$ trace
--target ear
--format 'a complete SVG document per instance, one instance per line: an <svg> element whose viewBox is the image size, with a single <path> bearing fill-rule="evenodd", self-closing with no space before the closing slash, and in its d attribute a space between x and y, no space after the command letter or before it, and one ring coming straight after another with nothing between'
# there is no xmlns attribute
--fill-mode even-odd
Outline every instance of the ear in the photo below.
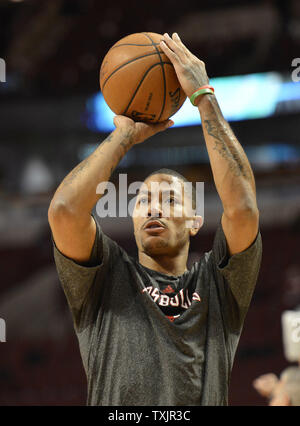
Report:
<svg viewBox="0 0 300 426"><path fill-rule="evenodd" d="M201 216L194 216L190 222L191 222L190 231L190 236L195 236L203 225L203 217Z"/></svg>

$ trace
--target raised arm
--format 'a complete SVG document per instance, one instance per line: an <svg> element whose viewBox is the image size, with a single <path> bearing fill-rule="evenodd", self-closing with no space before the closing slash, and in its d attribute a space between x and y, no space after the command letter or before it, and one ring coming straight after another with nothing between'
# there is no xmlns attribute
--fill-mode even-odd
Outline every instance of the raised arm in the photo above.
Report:
<svg viewBox="0 0 300 426"><path fill-rule="evenodd" d="M115 116L114 123L116 128L96 149L93 153L74 168L63 180L54 194L48 210L48 219L56 246L66 256L78 262L85 262L89 260L95 237L96 226L91 214L93 208L101 195L96 193L96 189L99 183L109 181L111 174L120 161L132 146L142 142L159 131L163 131L174 123L170 121L154 125L149 125L145 123L136 123L129 118L122 116Z"/></svg>
<svg viewBox="0 0 300 426"><path fill-rule="evenodd" d="M256 201L256 193L254 176L245 152L235 136L228 123L224 118L214 94L200 95L196 100L201 117L204 135L213 175L215 184L223 206L222 225L231 255L245 250L254 240L258 231L259 214ZM205 68L205 64L188 50L181 41L176 33L171 37L165 34L161 43L161 47L173 64L182 87L188 97L189 97L202 86L210 83Z"/></svg>

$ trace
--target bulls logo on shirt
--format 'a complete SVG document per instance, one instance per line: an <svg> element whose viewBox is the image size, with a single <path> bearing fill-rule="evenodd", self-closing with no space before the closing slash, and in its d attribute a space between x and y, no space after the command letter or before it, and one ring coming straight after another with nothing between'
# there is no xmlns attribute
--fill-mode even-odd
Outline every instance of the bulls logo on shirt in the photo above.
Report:
<svg viewBox="0 0 300 426"><path fill-rule="evenodd" d="M161 294L161 292L156 288L152 286L148 286L142 290L142 293L148 292L154 301L156 303L160 306L165 307L170 307L187 309L192 303L189 297L188 290L181 289L178 294L172 297L166 294ZM192 301L200 302L201 300L200 296L196 291L192 295ZM174 291L171 286L167 286L162 292L163 293L170 293Z"/></svg>

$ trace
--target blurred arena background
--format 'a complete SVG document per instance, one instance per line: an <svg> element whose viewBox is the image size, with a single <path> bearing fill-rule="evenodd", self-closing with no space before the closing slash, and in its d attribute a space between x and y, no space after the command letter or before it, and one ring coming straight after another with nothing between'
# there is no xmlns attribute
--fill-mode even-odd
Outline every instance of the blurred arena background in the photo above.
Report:
<svg viewBox="0 0 300 426"><path fill-rule="evenodd" d="M95 0L0 0L0 57L6 61L6 78L0 84L0 316L6 322L6 342L0 343L0 405L85 405L86 381L68 308L56 274L47 219L47 209L54 190L63 178L107 134L91 124L91 100L99 91L98 75L101 62L108 49L120 38L131 33L145 31L161 33L177 31L190 50L205 61L209 77L215 78L265 73L285 85L285 97L279 97L262 115L246 113L230 123L249 156L256 178L263 244L263 260L257 286L238 349L231 382L230 405L266 405L266 401L255 392L251 382L261 374L271 372L278 374L290 364L285 357L282 338L281 315L283 311L296 309L300 304L300 107L299 82L292 80L292 59L300 57L300 2L296 0L237 1L223 0L174 2L170 0L149 2L125 1L104 2ZM112 180L118 183L118 173L128 173L128 181L141 180L154 169L162 167L174 168L191 180L205 182L205 224L199 236L191 243L190 263L211 249L215 228L221 214L221 205L214 186L200 125L174 128L140 145L129 162L124 161L114 173ZM136 252L130 219L114 219L106 218L101 220L104 230L133 256ZM251 101L259 110L266 97L263 84ZM254 90L251 84L241 97ZM230 96L239 97L233 86Z"/></svg>

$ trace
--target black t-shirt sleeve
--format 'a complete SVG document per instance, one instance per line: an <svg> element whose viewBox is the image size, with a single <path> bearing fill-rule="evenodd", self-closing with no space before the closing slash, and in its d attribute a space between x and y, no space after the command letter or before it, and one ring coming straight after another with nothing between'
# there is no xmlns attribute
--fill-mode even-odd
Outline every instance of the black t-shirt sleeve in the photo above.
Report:
<svg viewBox="0 0 300 426"><path fill-rule="evenodd" d="M256 237L250 246L242 252L230 256L226 238L220 221L215 235L212 252L212 261L219 298L225 321L231 330L236 331L240 329L243 323L250 304L256 283L260 267L262 254L262 240L259 228Z"/></svg>
<svg viewBox="0 0 300 426"><path fill-rule="evenodd" d="M53 249L54 251L54 258L59 278L61 283L74 321L75 327L79 328L80 319L83 308L86 303L90 303L93 299L96 304L97 295L101 289L94 289L97 280L97 286L101 286L100 280L95 278L105 273L109 267L111 252L111 247L113 243L102 231L97 221L94 218L96 225L96 234L92 250L89 261L84 263L79 263L61 253L56 246L52 236ZM87 296L93 291L93 298Z"/></svg>

